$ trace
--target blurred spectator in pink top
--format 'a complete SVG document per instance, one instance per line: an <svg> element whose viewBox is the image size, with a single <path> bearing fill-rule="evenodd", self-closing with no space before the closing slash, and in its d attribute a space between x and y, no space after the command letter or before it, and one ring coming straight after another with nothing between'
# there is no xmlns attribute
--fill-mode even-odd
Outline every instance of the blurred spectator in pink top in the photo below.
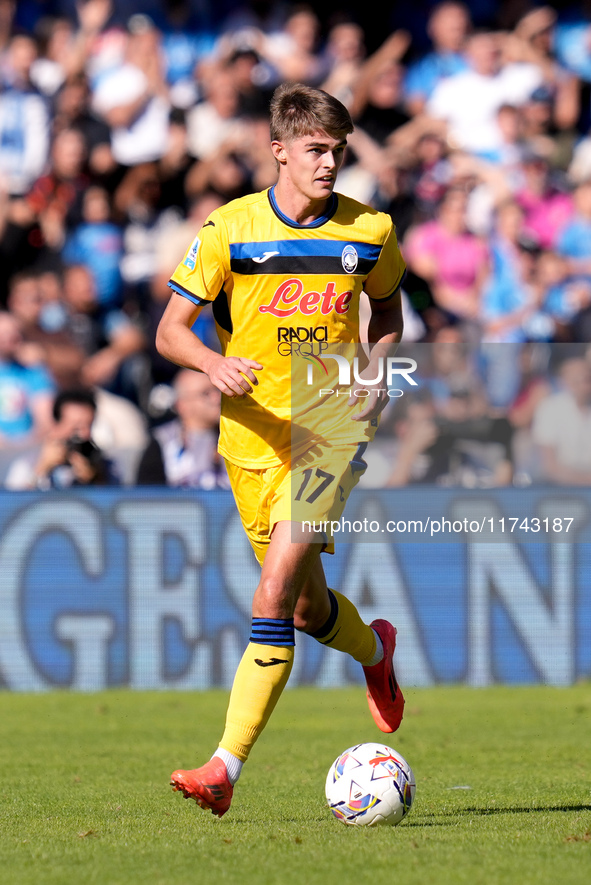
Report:
<svg viewBox="0 0 591 885"><path fill-rule="evenodd" d="M429 283L437 307L451 318L466 321L476 321L480 315L482 286L489 272L489 251L484 241L469 230L466 221L467 196L462 188L451 187L446 193L441 203L435 220L423 223L410 230L404 244L404 255L410 269Z"/></svg>
<svg viewBox="0 0 591 885"><path fill-rule="evenodd" d="M574 213L573 199L570 194L558 188L552 181L550 163L546 157L533 152L524 157L521 165L523 180L515 195L518 203L525 212L524 233L533 238L542 249L549 249L554 246L560 233Z"/></svg>

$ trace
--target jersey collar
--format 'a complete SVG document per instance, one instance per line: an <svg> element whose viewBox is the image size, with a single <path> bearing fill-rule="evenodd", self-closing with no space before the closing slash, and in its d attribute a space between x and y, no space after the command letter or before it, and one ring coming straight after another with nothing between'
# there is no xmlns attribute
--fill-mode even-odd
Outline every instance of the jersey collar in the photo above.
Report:
<svg viewBox="0 0 591 885"><path fill-rule="evenodd" d="M268 190L268 197L272 210L281 221L292 228L303 229L313 229L321 226L332 218L336 211L338 206L338 195L333 192L328 200L326 210L324 214L309 224L301 224L286 216L278 207L275 196L275 185Z"/></svg>

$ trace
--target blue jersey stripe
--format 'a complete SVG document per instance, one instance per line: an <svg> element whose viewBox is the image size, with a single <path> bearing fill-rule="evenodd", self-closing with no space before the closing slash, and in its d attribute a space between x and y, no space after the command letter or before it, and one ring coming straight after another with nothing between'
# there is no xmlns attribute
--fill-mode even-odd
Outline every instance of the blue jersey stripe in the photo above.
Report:
<svg viewBox="0 0 591 885"><path fill-rule="evenodd" d="M230 254L231 260L254 260L261 265L261 271L266 262L276 256L294 258L321 257L340 258L344 249L348 246L354 247L360 259L376 262L380 254L382 247L370 243L315 239L294 239L230 244Z"/></svg>
<svg viewBox="0 0 591 885"><path fill-rule="evenodd" d="M181 295L191 301L198 306L202 306L211 303L206 299L200 298L189 291L176 282L169 281L167 286L180 295Z"/></svg>

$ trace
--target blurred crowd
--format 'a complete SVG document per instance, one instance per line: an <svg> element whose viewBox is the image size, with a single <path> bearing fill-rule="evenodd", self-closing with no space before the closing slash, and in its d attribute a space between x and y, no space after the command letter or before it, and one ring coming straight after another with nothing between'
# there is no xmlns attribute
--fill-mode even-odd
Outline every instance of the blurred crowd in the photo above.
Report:
<svg viewBox="0 0 591 885"><path fill-rule="evenodd" d="M364 456L369 468L360 481L363 488L385 488L431 484L446 488L525 488L536 485L591 486L591 351L584 345L533 342L469 345L453 330L435 344L415 344L398 352L417 361L416 388L400 390L393 388L376 437Z"/></svg>
<svg viewBox="0 0 591 885"><path fill-rule="evenodd" d="M228 479L214 449L220 397L205 378L168 365L153 349L155 329L169 296L168 278L209 212L231 199L274 184L276 172L269 146L268 102L277 84L290 79L326 89L347 104L356 125L337 189L392 215L408 270L403 289L406 345L426 349L420 393L394 403L386 412L366 484L521 485L539 481L586 483L591 477L587 342L591 342L591 3L535 3L524 0L424 0L363 11L358 3L310 5L272 0L145 0L0 0L0 479L6 488L52 488L75 484L158 483L181 487L224 488ZM544 401L559 396L557 407L577 425L579 457L561 451L552 414L538 417ZM446 359L477 362L443 395ZM216 347L212 316L204 310L195 331Z"/></svg>

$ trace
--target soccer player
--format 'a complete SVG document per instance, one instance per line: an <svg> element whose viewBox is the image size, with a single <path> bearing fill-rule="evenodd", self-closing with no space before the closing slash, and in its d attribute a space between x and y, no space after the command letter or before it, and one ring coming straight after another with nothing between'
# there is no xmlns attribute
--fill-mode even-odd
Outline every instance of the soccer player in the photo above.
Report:
<svg viewBox="0 0 591 885"><path fill-rule="evenodd" d="M223 736L213 757L200 768L172 773L171 785L220 817L228 810L240 771L287 683L294 656L295 630L306 632L325 646L347 653L362 665L366 679L368 703L376 724L383 732L395 732L402 718L404 701L393 671L396 629L384 619L365 625L354 605L336 590L328 588L319 553L334 551L331 533L301 532L294 542L294 524L338 519L366 464L361 457L387 399L368 383L358 405L336 411L330 402L317 423L314 444L294 445L290 353L307 338L309 354L318 353L309 342L322 342L333 350L359 341L359 298L363 289L372 303L367 334L372 350L364 377L377 379L376 370L403 334L399 285L405 270L390 217L333 191L353 124L346 108L328 93L299 84L285 84L277 88L271 103L271 147L278 169L278 183L266 191L232 201L211 213L168 283L173 292L159 326L156 341L159 352L178 365L206 373L222 394L219 449L224 458L242 522L261 567L261 578L253 596L251 638L234 678ZM210 349L190 331L202 307L212 301L222 353ZM300 508L294 521L294 499Z"/></svg>

